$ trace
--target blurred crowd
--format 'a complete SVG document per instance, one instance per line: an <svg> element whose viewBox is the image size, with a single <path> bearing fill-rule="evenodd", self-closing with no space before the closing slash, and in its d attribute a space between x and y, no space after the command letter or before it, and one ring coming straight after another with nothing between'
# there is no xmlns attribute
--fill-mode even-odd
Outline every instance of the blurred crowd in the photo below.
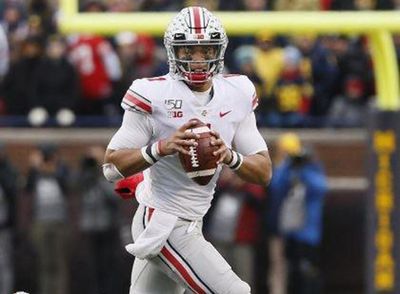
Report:
<svg viewBox="0 0 400 294"><path fill-rule="evenodd" d="M22 290L32 294L103 293L127 293L129 288L130 274L132 259L122 246L130 242L130 231L131 213L137 205L133 202L120 202L114 193L112 184L106 181L102 174L100 166L103 160L104 147L99 145L88 146L82 153L77 167L71 167L60 155L60 147L50 143L43 143L35 147L27 158L27 172L20 173L9 160L4 145L0 149L0 294L7 294Z"/></svg>
<svg viewBox="0 0 400 294"><path fill-rule="evenodd" d="M133 32L123 32L111 37L83 34L64 36L57 29L58 0L5 0L0 3L0 126L117 126L121 117L120 99L132 81L137 78L162 75L168 72L167 61L161 39ZM367 38L362 36L326 35L320 36L311 34L287 36L275 35L264 29L253 36L243 37L231 37L226 56L226 73L245 73L256 85L261 102L257 114L259 125L274 127L358 127L364 124L364 115L375 96L373 69ZM201 5L213 10L234 10L255 11L278 10L371 10L400 9L400 0L246 0L224 1L194 0L154 0L150 1L136 0L80 0L80 10L86 12L166 11L177 10L187 5ZM396 49L400 54L400 36L394 36Z"/></svg>
<svg viewBox="0 0 400 294"><path fill-rule="evenodd" d="M104 150L104 145L90 145L81 150L75 163L68 162L65 157L65 146L42 142L26 153L24 170L16 169L7 152L7 145L0 145L0 294L24 290L31 294L63 294L74 293L97 294L128 293L133 256L125 251L124 246L132 242L130 231L131 219L138 205L135 200L121 200L114 191L114 185L106 181L101 172ZM203 230L207 239L211 241L240 277L250 284L255 294L322 294L324 277L321 269L320 258L323 206L327 185L325 173L317 156L309 146L305 146L294 133L283 133L273 147L274 176L268 188L244 182L229 169L224 169L218 183L213 203L204 220Z"/></svg>

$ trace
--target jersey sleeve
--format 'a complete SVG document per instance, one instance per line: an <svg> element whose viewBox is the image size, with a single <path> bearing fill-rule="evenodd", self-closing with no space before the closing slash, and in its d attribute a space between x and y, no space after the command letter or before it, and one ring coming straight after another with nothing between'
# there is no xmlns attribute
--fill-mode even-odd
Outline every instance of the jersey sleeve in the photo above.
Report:
<svg viewBox="0 0 400 294"><path fill-rule="evenodd" d="M153 109L152 108L152 104L151 99L148 94L148 86L144 79L136 79L132 84L127 91L121 102L121 107L125 110L137 112L144 114L151 114Z"/></svg>
<svg viewBox="0 0 400 294"><path fill-rule="evenodd" d="M258 97L256 91L256 89L253 83L248 77L244 76L242 76L243 78L241 87L243 92L245 96L246 102L248 104L250 112L254 111L257 108L258 104Z"/></svg>
<svg viewBox="0 0 400 294"><path fill-rule="evenodd" d="M118 131L114 135L111 140L107 148L112 150L129 149L141 148L149 143L152 137L154 131L152 122L149 115L131 111L125 111L122 124Z"/></svg>
<svg viewBox="0 0 400 294"><path fill-rule="evenodd" d="M235 150L244 155L250 155L258 153L258 152L268 150L268 148L265 141L257 128L255 115L252 111L252 113L248 114L246 118L240 123L236 131L235 135L233 139L233 146Z"/></svg>

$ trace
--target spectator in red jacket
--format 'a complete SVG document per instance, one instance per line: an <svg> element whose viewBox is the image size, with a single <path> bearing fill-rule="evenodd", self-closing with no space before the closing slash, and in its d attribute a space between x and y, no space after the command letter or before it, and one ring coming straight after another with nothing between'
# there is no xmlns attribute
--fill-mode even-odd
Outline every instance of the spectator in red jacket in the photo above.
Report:
<svg viewBox="0 0 400 294"><path fill-rule="evenodd" d="M111 44L107 39L101 36L86 34L81 34L70 37L70 50L69 55L70 59L77 69L79 76L82 94L80 105L78 108L79 113L85 115L114 115L117 111L112 100L114 82L118 81L121 77L121 67L119 58ZM91 1L83 8L87 12L101 12L106 8L99 1Z"/></svg>

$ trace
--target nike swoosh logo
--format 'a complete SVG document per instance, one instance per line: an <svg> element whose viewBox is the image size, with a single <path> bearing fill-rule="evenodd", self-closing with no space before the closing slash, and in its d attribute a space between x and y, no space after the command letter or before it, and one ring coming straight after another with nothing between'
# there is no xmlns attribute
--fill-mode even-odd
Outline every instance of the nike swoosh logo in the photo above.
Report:
<svg viewBox="0 0 400 294"><path fill-rule="evenodd" d="M220 112L219 115L221 118L230 113L232 110L230 110L226 112Z"/></svg>

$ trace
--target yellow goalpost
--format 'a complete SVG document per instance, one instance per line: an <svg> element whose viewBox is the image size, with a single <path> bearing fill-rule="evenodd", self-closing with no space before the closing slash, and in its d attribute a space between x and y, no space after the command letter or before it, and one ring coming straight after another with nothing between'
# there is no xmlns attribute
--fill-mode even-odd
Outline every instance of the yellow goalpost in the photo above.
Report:
<svg viewBox="0 0 400 294"><path fill-rule="evenodd" d="M400 98L399 75L391 33L400 31L400 12L394 12L218 12L217 14L221 19L229 35L236 36L253 34L261 30L267 30L274 33L340 33L363 34L368 37L371 45L376 81L377 94L378 98L377 102L379 110L400 110ZM61 8L59 18L59 29L64 33L88 32L109 35L128 30L140 33L148 33L160 37L175 13L159 12L109 13L78 13L78 0L60 0Z"/></svg>

